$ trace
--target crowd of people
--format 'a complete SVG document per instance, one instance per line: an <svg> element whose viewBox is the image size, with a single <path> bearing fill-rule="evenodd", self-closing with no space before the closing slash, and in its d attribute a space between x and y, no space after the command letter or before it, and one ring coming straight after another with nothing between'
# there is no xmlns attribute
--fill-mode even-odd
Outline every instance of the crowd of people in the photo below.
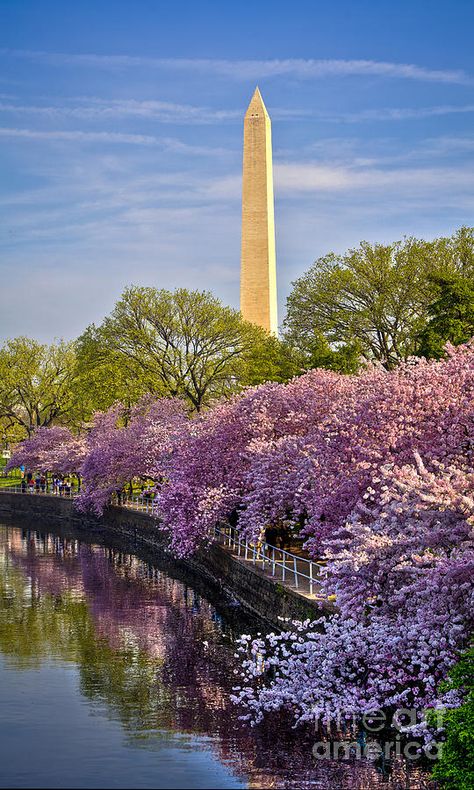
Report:
<svg viewBox="0 0 474 790"><path fill-rule="evenodd" d="M45 474L22 471L21 484L21 489L22 493L38 494L41 493L49 493L60 496L70 496L73 487L71 479L68 477L56 475L49 481Z"/></svg>

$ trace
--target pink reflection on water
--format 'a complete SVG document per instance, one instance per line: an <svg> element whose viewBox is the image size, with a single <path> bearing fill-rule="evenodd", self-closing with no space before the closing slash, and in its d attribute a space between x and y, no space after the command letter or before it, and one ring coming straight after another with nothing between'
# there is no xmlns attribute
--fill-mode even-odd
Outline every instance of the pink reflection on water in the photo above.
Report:
<svg viewBox="0 0 474 790"><path fill-rule="evenodd" d="M22 573L28 582L31 598L38 602L49 596L57 600L58 608L66 597L84 603L93 626L94 639L107 645L119 658L126 653L126 678L118 693L110 688L102 667L89 666L86 656L73 651L68 658L78 664L83 680L83 693L107 701L113 717L119 718L130 739L146 740L151 747L155 733L161 729L209 736L220 759L247 781L249 787L270 788L309 788L371 790L384 787L388 790L420 790L434 786L421 770L409 769L403 760L393 763L389 776L383 776L369 761L315 760L310 752L316 737L310 732L288 730L284 721L278 718L262 727L252 729L238 719L238 712L228 699L239 664L234 656L233 639L245 626L229 622L206 598L157 567L152 567L134 555L53 534L2 527L0 531L0 553ZM120 694L130 687L142 690L139 698L122 699ZM112 652L108 656L112 675L116 670Z"/></svg>

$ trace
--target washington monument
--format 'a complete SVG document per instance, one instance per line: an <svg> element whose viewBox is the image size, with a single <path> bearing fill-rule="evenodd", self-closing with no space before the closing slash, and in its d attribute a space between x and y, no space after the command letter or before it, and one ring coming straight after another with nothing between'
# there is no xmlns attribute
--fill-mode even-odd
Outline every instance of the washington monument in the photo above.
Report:
<svg viewBox="0 0 474 790"><path fill-rule="evenodd" d="M256 88L244 118L242 214L241 276L240 303L242 318L262 327L268 332L276 335L278 331L274 210L271 121L258 88Z"/></svg>

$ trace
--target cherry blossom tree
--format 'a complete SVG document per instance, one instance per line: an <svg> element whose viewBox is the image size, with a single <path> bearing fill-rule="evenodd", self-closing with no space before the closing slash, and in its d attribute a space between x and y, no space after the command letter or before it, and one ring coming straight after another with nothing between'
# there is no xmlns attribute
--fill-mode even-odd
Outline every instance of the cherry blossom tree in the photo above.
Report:
<svg viewBox="0 0 474 790"><path fill-rule="evenodd" d="M211 539L213 524L237 510L240 527L255 540L267 523L290 513L294 520L304 518L308 550L326 557L328 570L324 593L335 596L337 613L252 642L250 636L242 645L245 655L242 686L235 698L247 705L251 719L285 706L300 720L331 717L342 711L359 714L379 707L411 705L420 710L435 703L437 686L467 641L472 625L474 564L472 531L474 515L474 346L447 348L447 358L439 362L411 361L390 372L374 367L352 378L316 371L285 386L266 385L219 406L189 424L171 456L159 508L177 553L188 554L202 541Z"/></svg>
<svg viewBox="0 0 474 790"><path fill-rule="evenodd" d="M174 547L181 553L192 551L202 539L211 538L214 522L238 511L240 528L255 540L268 523L286 517L305 524L308 547L315 555L321 554L321 540L343 525L369 485L379 488L379 470L385 465L399 466L411 462L416 448L429 465L436 460L445 463L455 462L461 452L466 461L472 460L473 452L470 436L474 395L474 349L470 345L449 349L449 357L441 362L411 361L390 372L374 367L358 376L346 376L326 371L313 371L286 385L269 384L248 391L242 396L218 405L187 425L167 464L168 487L163 490L160 502L160 514L171 533Z"/></svg>
<svg viewBox="0 0 474 790"><path fill-rule="evenodd" d="M169 441L172 434L186 418L182 403L176 399L154 399L147 395L129 412L122 404L117 404L104 413L97 413L87 440L88 451L81 470L84 481L83 489L77 501L77 507L84 511L90 510L97 515L102 515L105 506L109 504L113 493L121 491L126 484L134 478L154 479L158 481L162 473L160 469L160 458L170 451Z"/></svg>
<svg viewBox="0 0 474 790"><path fill-rule="evenodd" d="M182 426L166 463L166 484L162 487L157 514L162 520L162 526L169 532L173 551L182 556L193 552L202 541L213 540L215 523L238 513L243 526L248 492L258 485L261 478L260 459L266 451L273 452L285 438L303 436L311 425L322 421L335 402L339 401L351 386L351 378L327 370L317 370L294 380L289 385L269 384L247 390L245 395L222 402Z"/></svg>
<svg viewBox="0 0 474 790"><path fill-rule="evenodd" d="M382 492L376 503L366 506L373 498L372 490L355 509L349 521L331 542L325 593L336 595L338 613L311 623L290 624L282 633L252 640L249 636L242 637L240 650L243 655L243 683L236 688L235 700L248 708L247 717L259 721L266 712L286 707L300 721L331 721L376 710L401 707L422 711L437 704L437 687L466 644L474 623L474 476L472 470L436 465L436 472L429 473L418 455L414 464L382 472Z"/></svg>
<svg viewBox="0 0 474 790"><path fill-rule="evenodd" d="M418 450L428 466L437 461L447 464L461 460L472 464L474 453L472 438L474 414L474 346L468 345L449 350L449 357L441 362L411 361L390 372L375 368L349 380L342 397L334 399L323 416L316 420L308 413L307 432L303 436L287 435L254 458L241 504L244 513L242 523L248 535L256 537L265 524L290 512L295 520L305 518L309 549L316 555L321 553L321 540L343 525L369 485L380 491L380 468L385 465L398 466L411 462L414 450Z"/></svg>
<svg viewBox="0 0 474 790"><path fill-rule="evenodd" d="M284 385L272 383L248 390L189 419L179 401L144 399L130 412L119 404L95 418L80 469L86 483L78 507L101 514L115 492L133 478L152 479L156 484L155 514L176 555L186 556L213 539L215 524L229 520L255 541L267 525L285 517L302 527L310 555L326 557L327 573L322 593L335 599L336 611L313 622L286 625L282 633L242 640L242 682L234 695L254 721L271 711L287 708L299 722L404 705L424 709L437 704L437 688L472 633L474 558L474 343L455 348L447 346L443 361L410 360L390 372L376 365L352 377L325 370L314 370ZM51 428L22 444L11 463L29 457L29 465L48 469L60 464L60 447L68 448L62 465L72 465L74 437Z"/></svg>
<svg viewBox="0 0 474 790"><path fill-rule="evenodd" d="M39 427L31 438L25 440L18 445L10 459L7 468L12 469L23 465L30 471L61 473L66 474L78 474L86 456L87 448L85 437L72 434L68 428L59 426Z"/></svg>

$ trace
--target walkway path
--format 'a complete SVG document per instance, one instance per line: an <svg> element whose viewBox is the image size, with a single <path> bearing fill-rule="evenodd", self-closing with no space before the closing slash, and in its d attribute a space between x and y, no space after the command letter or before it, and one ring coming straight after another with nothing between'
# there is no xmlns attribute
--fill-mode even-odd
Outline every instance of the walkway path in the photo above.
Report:
<svg viewBox="0 0 474 790"><path fill-rule="evenodd" d="M325 574L326 570L323 564L312 561L308 558L265 544L254 545L240 536L237 530L227 527L216 528L216 537L219 543L239 561L246 565L253 566L273 581L282 585L310 600L325 600L321 593L321 579Z"/></svg>

